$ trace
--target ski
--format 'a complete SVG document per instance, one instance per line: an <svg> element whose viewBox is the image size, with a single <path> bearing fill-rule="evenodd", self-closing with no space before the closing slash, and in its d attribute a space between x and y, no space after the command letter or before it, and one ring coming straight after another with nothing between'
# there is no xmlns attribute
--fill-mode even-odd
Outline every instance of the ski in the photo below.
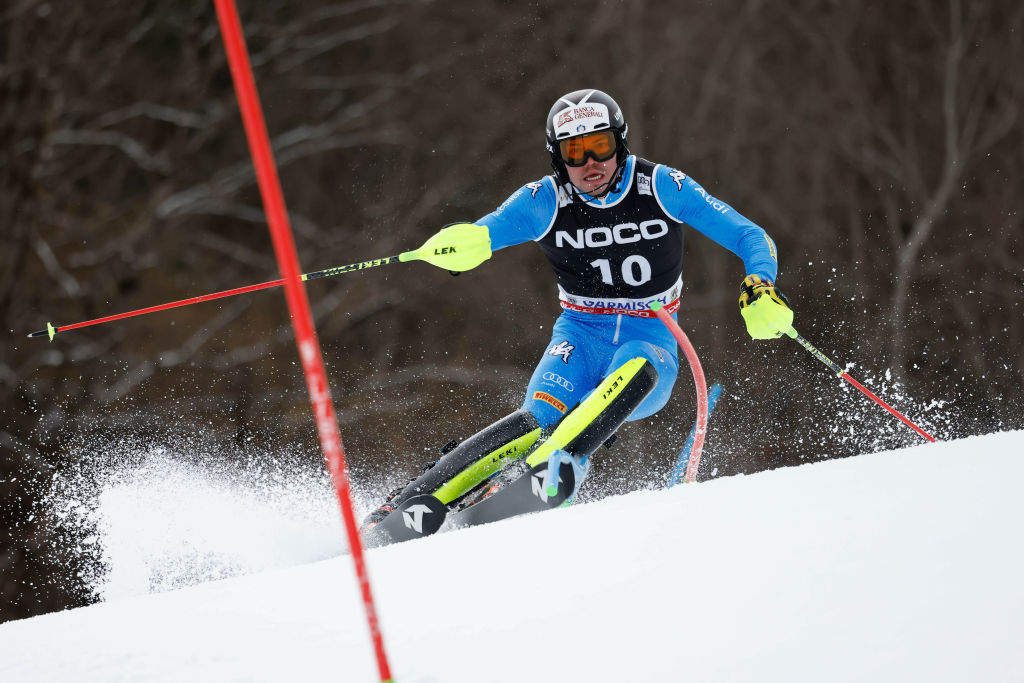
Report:
<svg viewBox="0 0 1024 683"><path fill-rule="evenodd" d="M449 508L432 495L425 494L411 497L403 503L380 522L364 533L365 543L372 548L424 537L435 533L444 522Z"/></svg>
<svg viewBox="0 0 1024 683"><path fill-rule="evenodd" d="M432 495L426 494L414 496L405 501L379 523L363 533L365 542L370 547L378 547L425 537L437 532L444 526L445 530L463 528L501 520L523 514L551 509L571 503L577 488L577 480L585 475L586 469L574 464L571 457L563 451L556 451L548 462L541 463L527 470L494 493L480 501L451 514L447 506ZM547 481L549 465L557 463L558 482Z"/></svg>
<svg viewBox="0 0 1024 683"><path fill-rule="evenodd" d="M523 514L551 509L563 505L576 492L576 486L574 469L569 462L561 462L558 469L557 489L552 496L548 495L549 491L544 483L549 464L544 461L527 471L516 479L485 499L451 515L449 524L451 528L455 529L493 522Z"/></svg>

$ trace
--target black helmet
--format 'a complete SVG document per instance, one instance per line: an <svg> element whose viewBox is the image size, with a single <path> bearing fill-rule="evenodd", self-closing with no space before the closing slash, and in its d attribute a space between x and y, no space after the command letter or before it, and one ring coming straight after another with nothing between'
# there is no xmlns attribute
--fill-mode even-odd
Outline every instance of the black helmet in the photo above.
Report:
<svg viewBox="0 0 1024 683"><path fill-rule="evenodd" d="M556 180L561 184L567 184L569 180L564 163L559 155L558 145L562 140L611 128L615 136L616 144L616 159L620 169L629 153L626 141L628 127L621 109L614 99L604 92L594 89L584 89L575 91L562 96L554 104L547 115L546 132L546 146L551 158Z"/></svg>

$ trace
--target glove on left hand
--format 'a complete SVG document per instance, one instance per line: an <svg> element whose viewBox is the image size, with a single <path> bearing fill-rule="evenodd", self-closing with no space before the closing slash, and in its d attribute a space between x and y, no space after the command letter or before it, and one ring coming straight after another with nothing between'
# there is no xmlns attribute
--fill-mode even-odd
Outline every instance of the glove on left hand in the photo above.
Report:
<svg viewBox="0 0 1024 683"><path fill-rule="evenodd" d="M749 335L755 339L771 339L785 334L792 326L794 315L787 298L777 290L771 281L763 280L757 275L749 275L743 280L739 302L740 312L744 319Z"/></svg>

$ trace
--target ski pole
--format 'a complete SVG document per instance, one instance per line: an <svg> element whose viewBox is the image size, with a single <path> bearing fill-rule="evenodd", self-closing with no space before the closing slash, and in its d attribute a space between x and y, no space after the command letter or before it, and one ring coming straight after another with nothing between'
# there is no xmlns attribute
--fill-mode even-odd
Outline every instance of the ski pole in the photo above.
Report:
<svg viewBox="0 0 1024 683"><path fill-rule="evenodd" d="M185 299L67 325L55 326L48 322L45 329L28 334L29 338L47 336L52 341L56 333L165 310L275 287L282 286L286 280L279 279L266 282ZM302 281L333 276L397 262L401 256L391 256L385 258L345 265L300 275Z"/></svg>
<svg viewBox="0 0 1024 683"><path fill-rule="evenodd" d="M812 355L832 370L840 377L846 380L874 401L914 430L930 442L935 442L934 438L902 414L896 410L852 377L827 356L800 335L795 328L791 327L785 333L796 341Z"/></svg>
<svg viewBox="0 0 1024 683"><path fill-rule="evenodd" d="M451 271L463 271L474 267L490 256L490 241L486 229L472 224L459 224L447 227L429 239L418 249L405 252L398 255L335 267L300 275L301 280L305 281L334 276L398 262L421 260ZM72 324L56 326L48 322L45 329L27 334L29 338L48 336L51 342L57 333L169 309L280 286L286 282L283 278L271 281L199 296Z"/></svg>

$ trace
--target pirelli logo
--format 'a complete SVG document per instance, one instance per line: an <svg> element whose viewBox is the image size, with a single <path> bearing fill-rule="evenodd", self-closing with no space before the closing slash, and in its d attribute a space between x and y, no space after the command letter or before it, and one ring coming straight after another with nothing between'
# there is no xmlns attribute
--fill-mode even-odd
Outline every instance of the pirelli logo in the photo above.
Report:
<svg viewBox="0 0 1024 683"><path fill-rule="evenodd" d="M565 404L554 397L542 391L538 391L534 393L533 398L549 404L556 408L559 412L564 414L567 408Z"/></svg>

